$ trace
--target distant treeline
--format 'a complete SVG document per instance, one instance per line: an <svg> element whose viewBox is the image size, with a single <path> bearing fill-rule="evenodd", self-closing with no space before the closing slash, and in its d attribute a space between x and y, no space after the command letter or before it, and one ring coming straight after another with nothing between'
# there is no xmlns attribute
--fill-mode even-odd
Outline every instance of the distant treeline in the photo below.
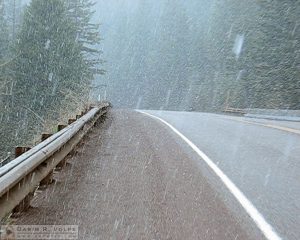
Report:
<svg viewBox="0 0 300 240"><path fill-rule="evenodd" d="M91 20L93 13L92 8L94 4L89 0L32 0L28 6L23 7L20 0L0 0L0 121L0 157L4 157L16 145L32 143L35 136L41 131L53 127L52 123L67 119L69 114L76 114L88 100L91 82L95 74L101 74L100 63L100 52L97 48L100 41L99 32L99 25L93 24Z"/></svg>
<svg viewBox="0 0 300 240"><path fill-rule="evenodd" d="M211 111L220 111L226 106L242 108L261 108L300 109L300 1L288 0L209 0L163 0L159 1L145 0L140 0L134 10L115 10L120 16L112 20L111 25L116 27L108 31L110 45L106 44L106 51L108 63L108 73L107 78L112 82L111 95L115 104L121 106L160 109Z"/></svg>

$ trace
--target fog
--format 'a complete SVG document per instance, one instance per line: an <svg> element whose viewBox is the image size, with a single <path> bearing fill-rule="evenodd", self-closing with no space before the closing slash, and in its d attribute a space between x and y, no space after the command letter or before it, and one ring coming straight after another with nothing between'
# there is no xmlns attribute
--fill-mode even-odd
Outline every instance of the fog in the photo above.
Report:
<svg viewBox="0 0 300 240"><path fill-rule="evenodd" d="M5 217L5 224L25 219L23 223L52 224L77 224L80 239L282 239L300 239L300 207L299 202L300 156L300 0L94 0L0 0L0 218ZM19 215L27 207L29 212Z"/></svg>
<svg viewBox="0 0 300 240"><path fill-rule="evenodd" d="M121 107L155 109L189 110L208 111L219 111L228 106L246 108L272 108L295 109L299 108L300 96L299 90L300 82L298 73L300 64L299 48L300 29L297 18L300 12L299 2L291 1L276 1L272 3L268 1L190 1L177 0L173 1L163 0L157 1L136 0L132 1L98 1L95 20L101 23L103 59L106 61L105 65L106 74L98 78L97 82L107 85L108 96L115 106ZM94 93L104 95L104 88Z"/></svg>

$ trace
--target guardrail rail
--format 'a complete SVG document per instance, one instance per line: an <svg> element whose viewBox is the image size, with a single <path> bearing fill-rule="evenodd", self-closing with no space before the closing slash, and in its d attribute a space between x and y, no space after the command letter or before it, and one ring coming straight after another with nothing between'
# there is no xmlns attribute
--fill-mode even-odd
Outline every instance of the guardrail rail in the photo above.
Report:
<svg viewBox="0 0 300 240"><path fill-rule="evenodd" d="M223 111L223 112L228 113L244 114L246 114L246 110L245 109L235 108L230 107L226 107Z"/></svg>
<svg viewBox="0 0 300 240"><path fill-rule="evenodd" d="M272 120L289 121L296 122L300 122L300 110L280 109L269 109L249 108L245 108L245 109L229 107L228 106L223 109L224 114L225 113L230 114L242 115L249 118L265 119Z"/></svg>
<svg viewBox="0 0 300 240"><path fill-rule="evenodd" d="M0 168L0 220L7 216L18 208L24 208L30 203L35 191L45 179L49 178L55 169L77 145L88 131L92 128L100 117L104 116L110 106L110 103L104 103L100 105L92 107L87 113L75 121L71 121L72 123L23 154Z"/></svg>

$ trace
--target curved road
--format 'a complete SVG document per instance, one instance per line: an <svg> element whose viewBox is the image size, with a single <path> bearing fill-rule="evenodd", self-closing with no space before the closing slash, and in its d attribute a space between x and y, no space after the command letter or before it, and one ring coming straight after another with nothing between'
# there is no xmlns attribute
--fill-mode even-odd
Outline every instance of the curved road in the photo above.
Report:
<svg viewBox="0 0 300 240"><path fill-rule="evenodd" d="M110 112L104 124L97 125L81 147L77 150L77 154L68 160L69 164L63 171L55 174L56 183L36 195L30 210L17 218L16 224L79 225L79 239L175 239L250 240L267 239L258 225L270 232L269 239L300 239L299 172L300 145L299 124L248 119L211 114L178 112L146 111L166 121L187 137L185 141L167 125L158 120L138 112L126 110L115 110ZM228 182L224 184L208 164L186 142L190 141L211 159L215 167L221 170L249 201L258 212L254 212L255 216L261 214L265 221L256 224L251 216L245 210L249 203L242 206L234 194L239 195Z"/></svg>
<svg viewBox="0 0 300 240"><path fill-rule="evenodd" d="M186 112L150 111L146 112L165 120L178 130L191 141L213 161L246 196L263 216L267 221L283 239L291 239L295 240L300 239L300 128L300 123L293 122L275 121L238 117L233 117L222 115L204 113ZM203 168L203 161L199 160L199 165ZM207 174L208 179L212 177Z"/></svg>

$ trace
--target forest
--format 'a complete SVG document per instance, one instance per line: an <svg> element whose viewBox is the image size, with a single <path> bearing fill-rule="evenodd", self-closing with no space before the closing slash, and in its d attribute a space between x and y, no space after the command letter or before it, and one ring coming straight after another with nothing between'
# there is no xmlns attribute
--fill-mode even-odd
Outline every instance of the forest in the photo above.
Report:
<svg viewBox="0 0 300 240"><path fill-rule="evenodd" d="M44 1L32 0L26 8L21 0L0 0L0 101L0 134L1 157L4 158L12 152L14 146L27 144L31 145L38 141L39 134L43 131L53 132L55 126L60 122L66 121L70 115L74 116L88 101L91 89L91 83L95 75L103 72L100 67L102 61L100 57L101 53L98 47L101 39L99 33L99 24L91 23L94 3L88 0L50 0Z"/></svg>
<svg viewBox="0 0 300 240"><path fill-rule="evenodd" d="M0 144L1 148L0 159L5 158L14 146L27 144L32 145L41 131L53 131L54 126L60 121L65 121L71 114L82 109L91 98L102 99L104 94L117 107L125 108L156 109L187 111L221 112L225 107L244 108L292 109L300 109L300 1L286 0L186 0L116 0L112 1L100 0L95 2L90 0L0 0Z"/></svg>
<svg viewBox="0 0 300 240"><path fill-rule="evenodd" d="M110 97L116 106L134 108L148 109L185 110L219 112L227 106L241 108L300 109L300 1L286 0L256 0L252 1L242 0L162 0L158 1L144 0L120 1L112 1L108 12L106 1L102 0L98 14L103 24L103 28L105 39L103 46L107 72L103 79L110 84Z"/></svg>

